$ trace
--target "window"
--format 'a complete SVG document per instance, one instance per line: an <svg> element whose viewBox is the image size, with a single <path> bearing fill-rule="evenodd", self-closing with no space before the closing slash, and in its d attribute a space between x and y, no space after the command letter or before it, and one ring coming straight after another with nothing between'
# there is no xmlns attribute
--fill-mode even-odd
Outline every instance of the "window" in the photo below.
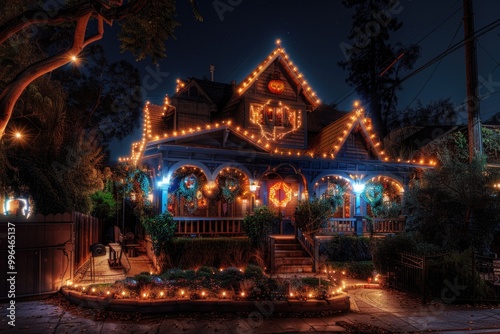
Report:
<svg viewBox="0 0 500 334"><path fill-rule="evenodd" d="M296 111L292 110L286 106L282 106L280 102L280 106L276 106L251 104L250 109L250 119L252 123L260 125L265 125L277 127L294 128L296 127Z"/></svg>

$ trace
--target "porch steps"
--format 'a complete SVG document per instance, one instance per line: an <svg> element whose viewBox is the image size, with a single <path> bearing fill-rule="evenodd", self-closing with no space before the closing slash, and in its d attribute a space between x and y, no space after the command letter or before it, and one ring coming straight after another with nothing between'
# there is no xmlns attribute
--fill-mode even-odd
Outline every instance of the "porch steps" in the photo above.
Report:
<svg viewBox="0 0 500 334"><path fill-rule="evenodd" d="M312 273L313 260L305 250L303 250L301 246L294 236L289 236L291 237L276 238L274 247L275 265L275 273Z"/></svg>

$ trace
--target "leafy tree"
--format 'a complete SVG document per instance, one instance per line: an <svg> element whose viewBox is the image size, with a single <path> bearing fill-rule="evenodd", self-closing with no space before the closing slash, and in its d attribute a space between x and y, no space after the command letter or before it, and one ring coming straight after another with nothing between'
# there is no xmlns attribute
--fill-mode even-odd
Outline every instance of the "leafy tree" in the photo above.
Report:
<svg viewBox="0 0 500 334"><path fill-rule="evenodd" d="M162 250L164 250L169 241L173 238L177 225L174 220L172 215L168 212L167 212L154 216L156 217L148 217L143 219L143 223L144 227L151 238L155 255L160 255Z"/></svg>
<svg viewBox="0 0 500 334"><path fill-rule="evenodd" d="M430 102L428 105L423 105L420 99L417 100L415 107L408 107L403 111L389 115L388 123L389 129L395 129L408 126L434 126L455 125L458 117L458 110L451 101L451 97Z"/></svg>
<svg viewBox="0 0 500 334"><path fill-rule="evenodd" d="M116 202L112 193L103 191L98 191L91 195L92 204L92 208L91 215L98 218L102 219L106 221L113 221L116 214Z"/></svg>
<svg viewBox="0 0 500 334"><path fill-rule="evenodd" d="M51 78L60 82L68 97L66 100L67 112L74 121L81 123L85 129L95 131L99 136L101 143L105 145L115 138L122 139L133 132L134 128L138 126L141 112L142 100L138 69L126 61L111 63L106 59L102 46L95 44L82 52L85 59L85 66L78 66L64 67L53 72Z"/></svg>
<svg viewBox="0 0 500 334"><path fill-rule="evenodd" d="M411 44L404 46L399 43L393 45L389 43L390 34L400 29L402 25L396 17L403 9L398 1L390 0L342 0L344 7L355 9L352 18L352 28L348 37L354 44L342 43L341 47L346 60L338 62L340 66L349 72L346 82L350 84L367 104L367 112L375 126L384 137L387 132L389 115L394 114L397 106L397 91L401 89L400 76L403 71L412 69L414 64L420 53L420 47Z"/></svg>
<svg viewBox="0 0 500 334"><path fill-rule="evenodd" d="M463 162L467 162L469 158L467 134L461 131L457 131L437 140L432 142L421 150L421 155L426 156L452 155L454 159ZM483 152L488 163L491 162L500 162L500 131L497 129L491 129L486 127L482 127Z"/></svg>
<svg viewBox="0 0 500 334"><path fill-rule="evenodd" d="M434 169L426 171L422 179L415 181L405 194L404 203L404 210L407 215L407 230L413 233L417 241L433 244L444 249L462 251L472 246L479 252L487 252L491 244L494 233L500 228L500 204L498 190L492 186L500 179L499 172L495 169L485 169L484 159L475 159L471 164L451 158L451 154L441 156L442 164Z"/></svg>
<svg viewBox="0 0 500 334"><path fill-rule="evenodd" d="M278 216L273 212L266 206L255 207L254 213L245 217L243 221L242 226L245 232L251 241L252 245L257 248L263 250L266 248L267 242L267 237L272 233L273 227L278 221Z"/></svg>
<svg viewBox="0 0 500 334"><path fill-rule="evenodd" d="M38 78L70 62L87 46L101 39L105 31L105 23L111 26L116 20L120 23L121 31L118 37L123 51L129 51L139 60L151 55L153 62L165 56L165 42L167 38L172 36L174 29L180 24L174 20L176 1L132 0L128 1L118 0L80 0L68 1L63 4L58 2L33 2L22 0L20 1L8 1L0 3L0 45L4 50L8 45L13 53L17 52L16 45L18 38L36 37L44 27L49 26L59 28L67 38L53 40L44 57L34 59L29 65L17 68L11 63L9 79L2 86L2 91L0 95L0 138L3 137L7 124L11 117L17 101L28 85ZM201 19L196 10L194 0L188 0L193 7L196 18ZM96 27L93 33L91 32L94 22Z"/></svg>
<svg viewBox="0 0 500 334"><path fill-rule="evenodd" d="M300 200L294 214L296 226L306 233L311 234L315 233L324 225L326 221L338 208L343 203L331 198L319 198L315 197L310 200L308 199Z"/></svg>
<svg viewBox="0 0 500 334"><path fill-rule="evenodd" d="M69 118L66 112L64 103L66 95L58 83L52 81L47 76L39 79L35 85L31 85L24 95L16 117L10 125L12 132L2 140L3 146L0 152L3 158L5 174L0 182L3 187L9 187L15 193L28 192L34 200L34 211L43 214L73 211L89 213L91 209L90 195L103 187L100 169L104 156L97 140L91 133L86 133L78 123ZM22 134L20 138L14 137L14 131L18 131Z"/></svg>

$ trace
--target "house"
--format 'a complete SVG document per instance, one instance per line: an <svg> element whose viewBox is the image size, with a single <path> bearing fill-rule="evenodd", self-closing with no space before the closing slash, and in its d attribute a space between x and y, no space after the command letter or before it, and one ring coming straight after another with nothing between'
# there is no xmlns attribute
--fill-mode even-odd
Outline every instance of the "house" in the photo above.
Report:
<svg viewBox="0 0 500 334"><path fill-rule="evenodd" d="M300 199L335 195L341 189L345 191L343 207L335 213L323 233L365 233L366 229L359 219L370 210L360 194L364 191L363 186L369 181L383 184L385 196L394 199L401 196L416 170L434 165L434 161L405 161L387 156L362 107L356 102L350 112L344 112L322 103L279 42L271 53L240 83L221 83L197 78L178 79L175 95L165 97L163 105L146 104L144 110L144 134L141 142L133 144L132 157L124 159L138 165L147 165L155 185L153 201L158 211L171 211L178 223L177 235L236 235L242 232L241 223L245 215L251 213L256 206L265 205L282 214L284 223L279 228L280 233L290 232L294 211ZM379 227L387 232L401 231L402 223L387 222Z"/></svg>

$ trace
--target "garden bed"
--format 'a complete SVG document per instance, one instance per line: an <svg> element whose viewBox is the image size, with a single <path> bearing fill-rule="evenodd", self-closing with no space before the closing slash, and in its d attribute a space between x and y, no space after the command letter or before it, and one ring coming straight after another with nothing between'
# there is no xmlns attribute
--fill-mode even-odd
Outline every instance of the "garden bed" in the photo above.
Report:
<svg viewBox="0 0 500 334"><path fill-rule="evenodd" d="M313 277L295 277L288 279L271 278L265 275L260 267L250 265L245 268L235 268L217 269L209 267L202 267L197 270L187 270L173 269L157 275L145 273L110 284L93 284L88 286L70 285L63 287L62 292L67 299L81 306L116 311L150 313L183 312L259 312L263 313L302 312L338 312L350 310L349 298L338 285L328 279Z"/></svg>

